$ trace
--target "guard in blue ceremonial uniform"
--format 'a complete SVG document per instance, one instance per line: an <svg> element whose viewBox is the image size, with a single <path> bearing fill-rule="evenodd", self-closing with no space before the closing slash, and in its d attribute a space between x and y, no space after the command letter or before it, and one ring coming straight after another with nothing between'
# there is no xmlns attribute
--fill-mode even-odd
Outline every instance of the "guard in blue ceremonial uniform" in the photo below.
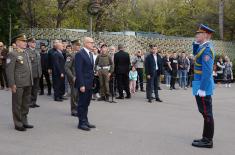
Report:
<svg viewBox="0 0 235 155"><path fill-rule="evenodd" d="M213 67L215 55L212 44L210 41L212 35L214 31L212 29L205 25L201 24L197 32L196 37L196 42L193 43L193 53L195 57L194 73L193 90L193 95L195 96L198 107L199 112L201 113L204 119L204 126L203 130L202 139L194 140L192 144L192 146L198 147L211 148L213 147L214 124L214 122L212 108L212 97L214 88L213 71Z"/></svg>

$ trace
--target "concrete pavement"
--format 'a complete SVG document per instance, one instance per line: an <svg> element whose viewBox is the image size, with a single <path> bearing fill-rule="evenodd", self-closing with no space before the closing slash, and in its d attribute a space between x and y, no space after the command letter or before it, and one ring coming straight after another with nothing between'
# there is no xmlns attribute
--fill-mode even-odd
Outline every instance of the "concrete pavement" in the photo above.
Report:
<svg viewBox="0 0 235 155"><path fill-rule="evenodd" d="M148 104L145 99L145 93L138 92L133 96L131 100L118 100L117 104L113 104L102 102L92 102L89 113L90 122L96 124L97 128L89 132L82 131L77 129L77 118L70 116L70 111L69 100L59 103L53 101L52 97L44 96L39 96L38 104L42 107L34 109L30 109L29 121L36 128L21 132L14 130L11 111L11 92L2 90L0 92L0 155L95 155L195 155L233 155L235 151L235 84L232 88L217 88L213 100L215 123L215 128L214 149L203 149L191 147L191 143L194 138L201 138L203 121L202 116L198 113L195 101L191 94L191 89L171 91L162 86L164 89L160 91L160 97L164 102L160 103L156 102Z"/></svg>

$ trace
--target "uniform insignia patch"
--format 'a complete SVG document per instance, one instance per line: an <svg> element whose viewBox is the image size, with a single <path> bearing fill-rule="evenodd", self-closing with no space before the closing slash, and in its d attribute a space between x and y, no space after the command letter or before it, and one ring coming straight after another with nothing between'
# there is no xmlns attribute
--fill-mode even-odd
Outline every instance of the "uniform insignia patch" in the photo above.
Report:
<svg viewBox="0 0 235 155"><path fill-rule="evenodd" d="M204 58L205 61L209 61L210 60L210 56L209 55L205 55Z"/></svg>
<svg viewBox="0 0 235 155"><path fill-rule="evenodd" d="M8 65L11 61L11 59L9 58L8 59L7 57L6 62Z"/></svg>

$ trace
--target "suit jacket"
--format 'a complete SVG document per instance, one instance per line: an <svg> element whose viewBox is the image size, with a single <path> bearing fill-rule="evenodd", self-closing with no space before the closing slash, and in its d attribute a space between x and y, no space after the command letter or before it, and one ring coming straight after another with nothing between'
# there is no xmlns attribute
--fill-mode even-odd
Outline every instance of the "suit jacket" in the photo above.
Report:
<svg viewBox="0 0 235 155"><path fill-rule="evenodd" d="M150 54L146 57L145 62L145 71L146 75L148 75L153 76L155 73L156 68L156 64L153 54ZM157 63L158 67L157 74L159 75L161 74L162 66L162 61L160 56L158 54L157 56Z"/></svg>
<svg viewBox="0 0 235 155"><path fill-rule="evenodd" d="M114 70L115 74L127 74L129 73L130 65L130 57L128 53L121 50L120 51L114 54Z"/></svg>
<svg viewBox="0 0 235 155"><path fill-rule="evenodd" d="M92 89L94 77L94 61L95 60L91 61L90 57L85 50L86 49L81 49L77 54L76 52L75 59L75 66L76 78L75 87L79 89L81 88L79 87L85 86L86 89ZM93 60L93 57L92 58Z"/></svg>
<svg viewBox="0 0 235 155"><path fill-rule="evenodd" d="M53 62L52 60L53 65L53 69L52 72L53 70L53 75L61 77L60 76L61 74L65 74L65 70L64 65L65 67L65 61L63 56L62 53L58 52L60 51L55 51L53 55L53 60L52 58Z"/></svg>

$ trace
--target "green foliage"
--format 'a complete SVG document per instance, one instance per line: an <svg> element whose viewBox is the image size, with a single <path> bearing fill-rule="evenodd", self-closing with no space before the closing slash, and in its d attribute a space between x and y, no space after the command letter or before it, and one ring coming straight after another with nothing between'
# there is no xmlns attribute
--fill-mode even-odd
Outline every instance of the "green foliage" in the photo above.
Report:
<svg viewBox="0 0 235 155"><path fill-rule="evenodd" d="M134 31L157 32L164 35L185 36L190 37L194 36L197 26L201 23L207 24L217 31L214 36L215 39L219 39L219 0L109 0L109 3L102 3L100 12L97 16L93 17L93 31L120 31L129 30ZM89 29L89 16L87 12L87 7L90 0L20 0L22 5L18 5L15 0L10 0L5 3L1 1L0 8L4 10L0 14L0 20L5 26L1 23L0 31L4 37L0 36L0 39L6 38L8 31L8 17L10 11L14 16L14 28L25 27L55 28L59 26L63 28L72 28ZM224 17L224 30L225 40L234 40L235 28L235 15L234 11L235 5L235 0L225 0ZM66 4L64 8L59 8L59 2ZM11 5L10 9L6 9L7 4ZM19 6L21 7L21 11L19 13Z"/></svg>

